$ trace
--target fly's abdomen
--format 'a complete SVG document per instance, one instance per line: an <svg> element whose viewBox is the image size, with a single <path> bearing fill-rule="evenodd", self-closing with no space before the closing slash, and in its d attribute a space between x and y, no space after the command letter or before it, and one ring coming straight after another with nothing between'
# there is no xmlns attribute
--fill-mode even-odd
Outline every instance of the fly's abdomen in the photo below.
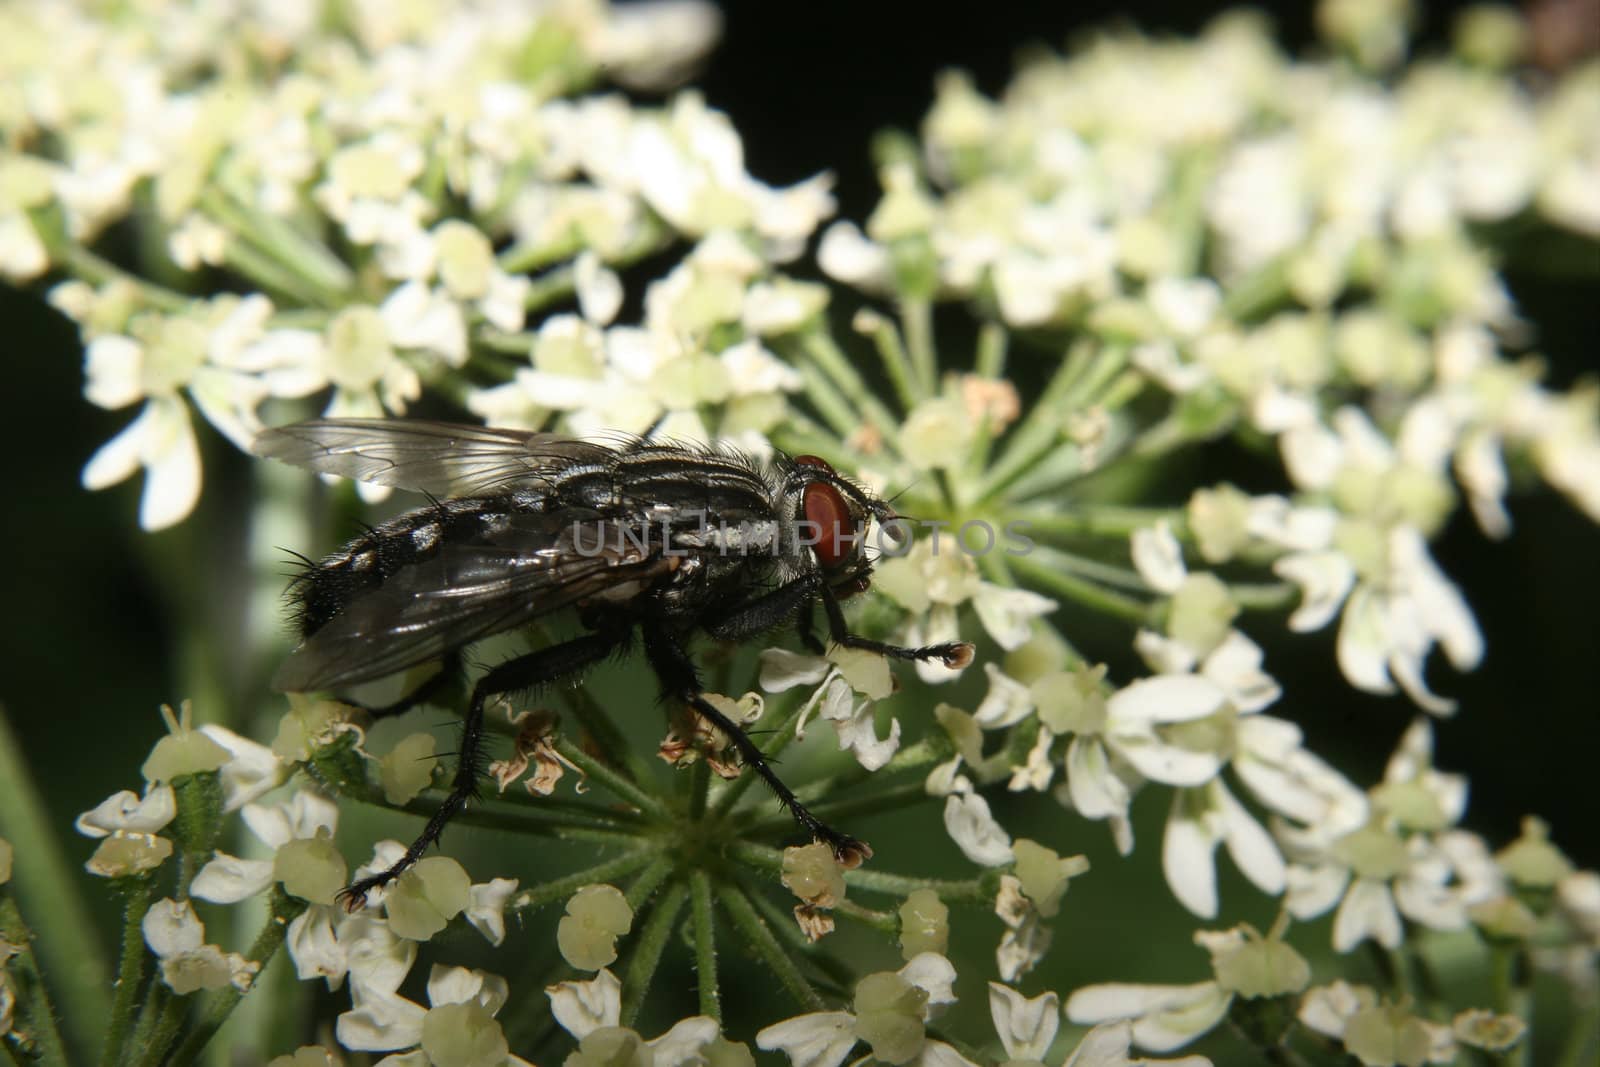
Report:
<svg viewBox="0 0 1600 1067"><path fill-rule="evenodd" d="M402 569L434 557L441 545L474 539L486 528L505 515L512 505L506 499L476 498L441 502L434 507L403 515L372 528L339 551L308 567L292 583L288 594L296 605L296 620L302 638L313 635L359 597L376 589Z"/></svg>

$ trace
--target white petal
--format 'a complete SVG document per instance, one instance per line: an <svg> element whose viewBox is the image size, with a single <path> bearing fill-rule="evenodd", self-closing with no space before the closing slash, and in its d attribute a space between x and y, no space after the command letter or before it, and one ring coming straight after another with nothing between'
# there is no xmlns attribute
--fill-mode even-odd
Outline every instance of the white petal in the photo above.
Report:
<svg viewBox="0 0 1600 1067"><path fill-rule="evenodd" d="M1065 761L1070 799L1075 810L1087 818L1098 819L1127 813L1131 796L1127 787L1111 768L1108 754L1099 738L1074 736L1069 746Z"/></svg>
<svg viewBox="0 0 1600 1067"><path fill-rule="evenodd" d="M435 1007L448 1004L475 1004L493 1015L503 1006L509 995L508 984L504 978L483 971L457 966L435 964L430 971L427 987L430 1004Z"/></svg>
<svg viewBox="0 0 1600 1067"><path fill-rule="evenodd" d="M1166 824L1163 841L1163 872L1175 896L1191 912L1203 918L1213 918L1217 913L1218 901L1213 854L1218 840L1203 819L1194 817L1190 812L1194 802L1188 791L1179 790L1174 793L1172 808Z"/></svg>
<svg viewBox="0 0 1600 1067"><path fill-rule="evenodd" d="M465 913L468 922L488 939L491 944L497 946L501 944L505 936L504 908L512 893L516 891L519 883L516 879L496 878L487 883L473 884L470 889L470 902Z"/></svg>
<svg viewBox="0 0 1600 1067"><path fill-rule="evenodd" d="M1029 1000L1008 986L992 981L988 983L990 1009L995 1029L1009 1058L1013 1060L1043 1061L1059 1027L1060 1003L1057 995L1050 991Z"/></svg>
<svg viewBox="0 0 1600 1067"><path fill-rule="evenodd" d="M1214 788L1222 809L1226 846L1234 862L1252 883L1264 892L1275 896L1284 892L1286 881L1286 867L1281 853L1267 832L1221 783L1217 781Z"/></svg>
<svg viewBox="0 0 1600 1067"><path fill-rule="evenodd" d="M985 663L984 669L989 681L988 692L975 711L973 717L980 727L991 730L1013 725L1023 720L1034 708L1030 688L1006 675L994 663Z"/></svg>
<svg viewBox="0 0 1600 1067"><path fill-rule="evenodd" d="M1131 536L1131 556L1135 567L1140 575L1151 588L1171 596L1181 587L1188 573L1183 561L1181 547L1166 521L1162 520L1153 527L1135 530Z"/></svg>
<svg viewBox="0 0 1600 1067"><path fill-rule="evenodd" d="M81 475L81 484L89 490L103 489L126 479L139 469L144 438L149 426L150 408L148 404L143 412L131 423L96 452L87 463Z"/></svg>
<svg viewBox="0 0 1600 1067"><path fill-rule="evenodd" d="M1012 652L1028 641L1032 633L1031 620L1055 610L1057 603L1049 598L1027 590L1002 586L984 582L979 584L972 600L974 610L985 629L1001 648Z"/></svg>
<svg viewBox="0 0 1600 1067"><path fill-rule="evenodd" d="M720 1027L716 1020L708 1016L696 1016L681 1020L659 1037L647 1043L653 1055L653 1067L702 1067L707 1061L702 1052L705 1046L716 1040L720 1034Z"/></svg>
<svg viewBox="0 0 1600 1067"><path fill-rule="evenodd" d="M1287 867L1285 879L1286 889L1285 904L1291 915L1300 920L1307 920L1322 915L1339 903L1350 880L1350 871L1341 865L1323 864L1313 867L1296 864Z"/></svg>
<svg viewBox="0 0 1600 1067"><path fill-rule="evenodd" d="M153 953L162 958L198 950L204 942L204 927L189 902L166 898L153 902L140 923L145 940Z"/></svg>
<svg viewBox="0 0 1600 1067"><path fill-rule="evenodd" d="M1224 1016L1232 999L1213 980L1188 986L1109 984L1091 986L1078 990L1069 998L1066 1011L1069 1019L1079 1024L1132 1019L1134 1041L1142 1047L1159 1052L1177 1048L1210 1029Z"/></svg>
<svg viewBox="0 0 1600 1067"><path fill-rule="evenodd" d="M164 828L176 815L175 795L171 786L164 783L153 788L143 797L126 790L114 794L95 808L80 815L75 822L76 829L87 837L102 838L118 830L135 833L154 833Z"/></svg>
<svg viewBox="0 0 1600 1067"><path fill-rule="evenodd" d="M235 903L262 892L272 884L274 864L271 860L249 860L235 857L219 851L199 872L190 885L190 891L195 897L215 903Z"/></svg>
<svg viewBox="0 0 1600 1067"><path fill-rule="evenodd" d="M1118 754L1134 767L1139 773L1152 780L1178 786L1198 786L1212 780L1224 764L1220 754L1197 752L1163 742L1153 735L1139 736L1126 736L1118 734L1109 739Z"/></svg>
<svg viewBox="0 0 1600 1067"><path fill-rule="evenodd" d="M931 1039L926 1042L922 1053L907 1066L909 1067L962 1067L979 1067L946 1043Z"/></svg>
<svg viewBox="0 0 1600 1067"><path fill-rule="evenodd" d="M341 1046L351 1051L385 1051L415 1046L421 1040L423 1020L427 1012L421 1005L397 996L387 997L368 995L358 999L353 1010L341 1014L336 1018L335 1036Z"/></svg>
<svg viewBox="0 0 1600 1067"><path fill-rule="evenodd" d="M1363 585L1355 589L1346 605L1336 645L1337 659L1342 672L1351 685L1368 692L1387 694L1396 691L1388 670L1388 636L1381 599L1370 587Z"/></svg>
<svg viewBox="0 0 1600 1067"><path fill-rule="evenodd" d="M152 398L140 420L150 419L141 439L141 460L147 469L146 483L141 500L140 524L147 531L160 530L179 522L191 512L199 496L201 484L200 455L187 406L181 400L174 398Z"/></svg>
<svg viewBox="0 0 1600 1067"><path fill-rule="evenodd" d="M1118 723L1145 724L1180 722L1204 718L1219 710L1226 701L1226 693L1215 682L1201 676L1179 675L1164 675L1136 681L1113 694L1107 701L1107 718Z"/></svg>
<svg viewBox="0 0 1600 1067"><path fill-rule="evenodd" d="M944 819L946 830L970 861L986 866L1002 866L1014 860L1010 837L994 819L984 798L976 793L951 794L946 799Z"/></svg>
<svg viewBox="0 0 1600 1067"><path fill-rule="evenodd" d="M243 737L221 726L207 723L199 728L201 732L227 750L232 758L220 769L219 776L223 788L224 812L234 811L280 784L288 768L269 747ZM333 808L331 801L322 801Z"/></svg>
<svg viewBox="0 0 1600 1067"><path fill-rule="evenodd" d="M608 970L603 969L593 979L586 982L570 981L547 987L546 992L556 1021L576 1038L581 1039L598 1028L618 1026L620 1019L620 981Z"/></svg>
<svg viewBox="0 0 1600 1067"><path fill-rule="evenodd" d="M926 992L928 996L925 1016L956 1001L953 985L956 978L955 968L945 956L932 952L922 952L906 963L897 973L908 982Z"/></svg>
<svg viewBox="0 0 1600 1067"><path fill-rule="evenodd" d="M327 979L330 988L336 988L347 971L347 959L345 951L335 935L333 924L335 916L331 908L323 905L312 905L289 923L286 936L286 945L299 979L306 982L321 977Z"/></svg>
<svg viewBox="0 0 1600 1067"><path fill-rule="evenodd" d="M590 249L578 255L574 265L574 282L581 312L587 321L602 326L610 324L620 309L624 296L622 284L618 275L604 266L599 257Z"/></svg>
<svg viewBox="0 0 1600 1067"><path fill-rule="evenodd" d="M842 1012L827 1012L803 1015L771 1025L756 1034L756 1046L767 1051L782 1051L789 1059L792 1067L840 1067L857 1042L854 1015Z"/></svg>
<svg viewBox="0 0 1600 1067"><path fill-rule="evenodd" d="M1289 629L1296 632L1310 632L1320 629L1332 620L1347 597L1355 579L1355 571L1349 560L1339 551L1298 552L1281 558L1272 565L1275 574L1300 586L1302 593L1301 603L1288 620Z"/></svg>
<svg viewBox="0 0 1600 1067"><path fill-rule="evenodd" d="M760 688L768 692L779 692L801 685L813 685L821 681L833 665L825 658L781 649L773 648L762 651L759 658L760 668L758 683Z"/></svg>
<svg viewBox="0 0 1600 1067"><path fill-rule="evenodd" d="M1333 947L1341 953L1350 951L1368 936L1386 948L1398 948L1402 938L1401 920L1388 884L1371 879L1357 878L1350 887L1336 915L1333 933Z"/></svg>
<svg viewBox="0 0 1600 1067"><path fill-rule="evenodd" d="M1204 674L1226 690L1231 704L1242 713L1254 713L1275 702L1282 693L1278 683L1261 669L1262 650L1238 629L1230 629L1226 638L1206 659L1202 669Z"/></svg>

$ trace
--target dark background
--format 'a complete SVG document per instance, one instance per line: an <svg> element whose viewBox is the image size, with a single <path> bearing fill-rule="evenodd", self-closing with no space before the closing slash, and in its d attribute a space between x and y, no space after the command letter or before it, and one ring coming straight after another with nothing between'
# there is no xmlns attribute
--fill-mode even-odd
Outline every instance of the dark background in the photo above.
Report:
<svg viewBox="0 0 1600 1067"><path fill-rule="evenodd" d="M42 303L43 285L24 291L0 288L0 322L5 323L7 378L0 442L7 469L6 521L1 529L11 598L0 655L0 697L77 863L91 852L91 842L70 833L70 818L118 788L138 786L138 768L160 731L156 706L190 695L185 682L203 651L180 644L178 620L204 617L220 636L243 624L241 601L250 583L240 538L252 469L205 428L207 484L200 511L180 528L150 536L137 531L138 480L99 494L78 487L82 464L134 414L102 411L82 399L82 355L71 326ZM837 174L841 216L862 219L878 199L868 140L884 124L914 129L931 102L934 75L946 66L966 67L989 94L1004 88L1017 47L1038 41L1059 48L1074 32L1119 17L1153 31L1190 34L1218 9L1187 4L962 4L959 18L922 3L729 4L723 40L698 83L713 105L730 113L745 142L750 173L778 185L830 168ZM1468 823L1498 845L1515 836L1521 815L1538 812L1552 824L1555 841L1585 866L1600 864L1600 840L1594 832L1600 630L1595 623L1600 574L1600 531L1564 500L1546 493L1512 500L1515 534L1503 544L1486 541L1463 510L1435 548L1441 566L1463 587L1488 640L1482 668L1464 677L1433 661L1430 679L1437 691L1460 698L1461 712L1437 727L1439 767L1472 776ZM1271 641L1267 666L1288 688L1273 712L1303 724L1315 749L1362 783L1374 777L1415 710L1403 699L1376 699L1353 691L1336 673L1331 630ZM1591 337L1594 286L1540 276L1535 253L1508 265L1508 281L1525 315L1538 327L1552 385L1566 387L1595 367ZM1295 52L1309 44L1309 4L1277 4L1281 40ZM260 691L263 664L222 664L225 685L236 697ZM1174 488L1238 475L1207 452ZM1454 5L1434 4L1423 47L1434 47ZM1139 851L1153 860L1160 836L1146 830ZM160 577L176 565L188 578L178 587Z"/></svg>

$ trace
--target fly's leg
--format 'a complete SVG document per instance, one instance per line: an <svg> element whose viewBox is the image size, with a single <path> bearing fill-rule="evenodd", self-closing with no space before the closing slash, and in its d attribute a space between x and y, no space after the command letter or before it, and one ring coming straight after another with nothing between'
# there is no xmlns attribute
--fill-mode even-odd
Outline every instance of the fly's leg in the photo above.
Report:
<svg viewBox="0 0 1600 1067"><path fill-rule="evenodd" d="M668 696L678 697L729 738L743 760L771 787L780 802L815 839L828 845L840 864L854 869L873 854L866 843L827 825L811 813L782 781L767 761L764 754L739 725L731 720L704 698L694 664L677 638L662 629L652 626L645 629L645 651Z"/></svg>
<svg viewBox="0 0 1600 1067"><path fill-rule="evenodd" d="M418 861L441 836L445 826L476 796L483 769L484 708L490 697L532 689L576 673L612 654L628 642L629 630L614 628L580 637L501 663L482 677L475 686L464 722L451 791L430 817L424 829L395 865L355 882L343 889L338 897L350 911L364 907L367 891L386 885Z"/></svg>
<svg viewBox="0 0 1600 1067"><path fill-rule="evenodd" d="M910 648L881 642L851 633L838 598L830 587L824 583L819 583L818 594L822 602L828 623L831 640L840 646L868 651L890 658L916 661L939 660L948 668L959 669L971 663L974 653L974 645L964 642L953 642Z"/></svg>
<svg viewBox="0 0 1600 1067"><path fill-rule="evenodd" d="M868 651L891 658L917 661L938 660L954 670L971 663L974 649L970 643L956 642L911 648L894 645L851 634L837 596L820 575L810 574L795 579L761 596L731 608L718 618L708 618L702 624L709 634L723 640L743 640L765 631L790 618L798 618L802 640L812 651L822 651L810 630L812 606L818 598L822 601L827 619L830 639L838 645Z"/></svg>

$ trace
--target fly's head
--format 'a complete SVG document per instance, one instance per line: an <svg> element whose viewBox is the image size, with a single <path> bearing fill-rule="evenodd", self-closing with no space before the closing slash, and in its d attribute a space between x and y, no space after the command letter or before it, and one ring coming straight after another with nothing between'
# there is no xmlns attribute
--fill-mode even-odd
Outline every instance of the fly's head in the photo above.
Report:
<svg viewBox="0 0 1600 1067"><path fill-rule="evenodd" d="M795 456L785 489L786 499L792 502L791 517L800 533L799 542L813 554L829 586L841 600L853 596L868 589L872 562L865 550L867 523L875 518L884 531L894 531L897 517L890 505L836 472L828 462L813 455Z"/></svg>

